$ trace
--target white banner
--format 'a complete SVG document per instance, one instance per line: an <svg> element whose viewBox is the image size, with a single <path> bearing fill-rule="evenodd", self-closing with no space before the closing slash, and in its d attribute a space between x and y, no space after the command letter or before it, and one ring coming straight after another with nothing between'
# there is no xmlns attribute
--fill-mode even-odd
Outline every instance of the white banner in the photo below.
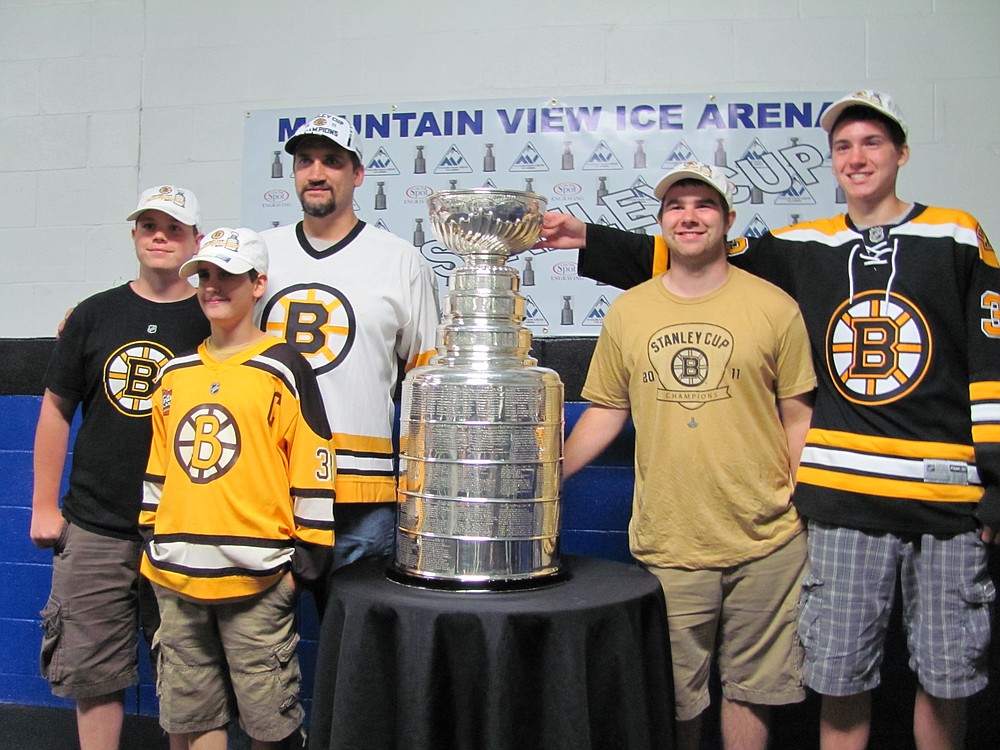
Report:
<svg viewBox="0 0 1000 750"><path fill-rule="evenodd" d="M291 175L291 158L282 147L297 126L321 112L349 117L362 137L366 178L354 197L358 217L412 241L436 271L441 284L461 260L437 241L428 225L425 198L434 190L486 186L535 192L548 198L548 209L569 212L587 221L650 234L658 232L653 188L664 173L677 164L694 159L724 167L737 187L735 233L753 237L790 223L840 213L845 209L829 167L829 146L818 121L822 110L841 95L833 92L582 97L563 100L492 100L381 104L256 111L248 113L245 135L243 179L243 222L256 230L298 221L302 214ZM545 336L598 335L606 308L619 291L576 276L576 251L528 251L510 261L520 274L532 334Z"/></svg>

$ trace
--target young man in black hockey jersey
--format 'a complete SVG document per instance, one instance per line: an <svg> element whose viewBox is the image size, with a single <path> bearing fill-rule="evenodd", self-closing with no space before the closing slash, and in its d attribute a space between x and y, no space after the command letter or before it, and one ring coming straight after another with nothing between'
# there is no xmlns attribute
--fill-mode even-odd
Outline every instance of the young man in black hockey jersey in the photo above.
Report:
<svg viewBox="0 0 1000 750"><path fill-rule="evenodd" d="M897 172L909 159L905 124L890 96L860 90L834 103L820 118L830 142L834 174L847 199L848 214L800 224L734 244L730 261L777 284L798 301L810 336L819 384L813 419L800 467L793 501L809 522L810 575L804 584L799 630L806 651L806 683L823 695L820 739L823 748L865 748L870 730L870 692L877 684L896 579L900 575L911 664L919 680L914 713L914 732L918 748L963 748L966 699L986 686L991 607L996 592L987 572L987 544L1000 542L1000 280L997 256L977 221L967 213L906 202L896 195ZM665 268L667 253L646 237L581 222L565 214L547 214L541 247L580 247L580 274L626 288Z"/></svg>

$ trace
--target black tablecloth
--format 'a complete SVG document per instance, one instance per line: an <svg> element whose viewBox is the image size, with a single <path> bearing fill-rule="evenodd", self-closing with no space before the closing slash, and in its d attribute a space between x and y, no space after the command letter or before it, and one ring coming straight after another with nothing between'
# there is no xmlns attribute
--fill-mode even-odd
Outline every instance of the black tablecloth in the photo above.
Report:
<svg viewBox="0 0 1000 750"><path fill-rule="evenodd" d="M365 560L335 574L320 636L309 744L310 750L447 750L503 750L615 748L634 750L673 748L673 691L664 599L656 578L636 567L594 558L570 557L564 561L570 573L569 581L533 591L492 593L458 593L405 586L385 579L386 560Z"/></svg>

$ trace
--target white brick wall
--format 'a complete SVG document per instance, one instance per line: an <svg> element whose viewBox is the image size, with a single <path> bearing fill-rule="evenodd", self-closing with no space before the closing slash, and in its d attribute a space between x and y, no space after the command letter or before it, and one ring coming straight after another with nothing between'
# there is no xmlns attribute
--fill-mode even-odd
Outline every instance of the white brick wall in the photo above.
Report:
<svg viewBox="0 0 1000 750"><path fill-rule="evenodd" d="M914 154L901 177L901 197L965 208L978 216L995 242L1000 241L1000 60L994 44L1000 36L1000 2L993 0L715 0L542 0L332 3L306 0L64 0L0 0L0 246L5 272L0 278L0 337L50 336L69 304L134 274L126 216L142 187L173 181L199 193L207 227L239 223L243 114L246 110L358 102L633 93L694 93L881 88L895 94L909 120Z"/></svg>

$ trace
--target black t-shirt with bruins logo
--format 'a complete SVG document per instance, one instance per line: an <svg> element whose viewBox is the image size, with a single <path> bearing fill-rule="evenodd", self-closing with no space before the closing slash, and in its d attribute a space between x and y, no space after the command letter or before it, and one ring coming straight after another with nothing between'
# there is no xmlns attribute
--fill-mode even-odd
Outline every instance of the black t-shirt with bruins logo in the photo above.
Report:
<svg viewBox="0 0 1000 750"><path fill-rule="evenodd" d="M92 532L117 538L138 539L137 522L142 493L142 483L151 437L151 394L160 369L169 358L195 348L210 332L195 296L182 301L158 303L140 297L126 284L87 298L72 312L59 339L45 378L45 387L60 396L82 405L83 420L73 446L69 490L63 498L63 515L73 523Z"/></svg>

